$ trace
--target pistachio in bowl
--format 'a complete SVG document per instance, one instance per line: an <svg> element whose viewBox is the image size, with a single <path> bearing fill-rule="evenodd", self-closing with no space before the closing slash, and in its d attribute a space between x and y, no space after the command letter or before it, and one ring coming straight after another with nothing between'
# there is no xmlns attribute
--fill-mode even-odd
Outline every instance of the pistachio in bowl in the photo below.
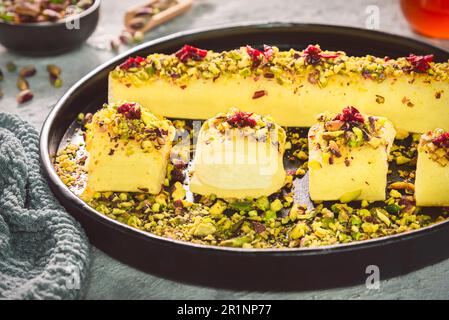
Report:
<svg viewBox="0 0 449 320"><path fill-rule="evenodd" d="M4 0L0 5L0 43L8 49L27 55L51 55L70 50L82 44L93 32L98 24L99 14L100 0Z"/></svg>

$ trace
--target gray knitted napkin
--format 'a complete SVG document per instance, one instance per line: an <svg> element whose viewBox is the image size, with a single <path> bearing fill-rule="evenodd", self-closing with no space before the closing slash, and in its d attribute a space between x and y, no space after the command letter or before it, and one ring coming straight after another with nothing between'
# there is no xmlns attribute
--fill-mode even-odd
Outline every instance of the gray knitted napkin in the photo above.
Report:
<svg viewBox="0 0 449 320"><path fill-rule="evenodd" d="M14 115L0 113L0 298L13 299L70 299L79 298L85 281L89 262L89 243L79 224L62 208L54 197L41 174L38 152L38 134L34 128Z"/></svg>

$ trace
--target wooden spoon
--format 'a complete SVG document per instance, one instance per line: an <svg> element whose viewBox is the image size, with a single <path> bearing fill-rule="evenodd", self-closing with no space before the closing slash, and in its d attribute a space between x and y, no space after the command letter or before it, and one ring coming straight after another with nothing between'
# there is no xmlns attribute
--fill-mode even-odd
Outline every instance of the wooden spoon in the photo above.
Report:
<svg viewBox="0 0 449 320"><path fill-rule="evenodd" d="M125 14L125 26L128 32L133 32L138 31L145 32L187 11L192 6L193 0L148 0L144 4L138 5L127 10Z"/></svg>

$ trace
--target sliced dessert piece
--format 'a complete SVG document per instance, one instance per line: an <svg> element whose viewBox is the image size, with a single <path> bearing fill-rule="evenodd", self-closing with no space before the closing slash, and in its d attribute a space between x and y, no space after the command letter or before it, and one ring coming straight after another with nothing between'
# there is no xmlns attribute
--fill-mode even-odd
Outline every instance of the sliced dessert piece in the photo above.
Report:
<svg viewBox="0 0 449 320"><path fill-rule="evenodd" d="M86 138L86 149L89 154L87 166L87 186L84 195L88 197L94 192L102 191L144 192L156 194L160 191L166 175L166 168L175 130L170 121L157 117L141 108L137 103L118 103L116 104L104 105L102 109L95 113L91 122L87 125Z"/></svg>
<svg viewBox="0 0 449 320"><path fill-rule="evenodd" d="M385 118L373 116L363 115L354 107L345 107L342 112L333 117L323 114L319 116L319 122L310 128L308 135L309 145L310 196L312 200L338 200L345 202L356 200L385 200L388 165L388 155L396 133L391 122Z"/></svg>
<svg viewBox="0 0 449 320"><path fill-rule="evenodd" d="M449 206L449 132L439 129L422 134L419 144L415 186L415 195L417 206Z"/></svg>
<svg viewBox="0 0 449 320"><path fill-rule="evenodd" d="M449 63L434 63L431 56L410 56L396 59L378 58L372 56L358 57L347 56L344 52L323 51L317 46L310 46L302 51L280 51L275 47L265 47L262 52L248 46L226 52L216 52L185 46L173 55L153 54L145 58L140 57L130 58L112 71L109 78L109 101L129 100L139 102L154 113L169 117L193 119L208 119L232 106L239 106L241 110L274 117L281 126L310 127L316 122L316 115L327 110L331 113L338 113L343 105L358 105L362 113L389 118L396 128L412 132L425 133L429 127L449 130L449 117L447 117L449 102Z"/></svg>
<svg viewBox="0 0 449 320"><path fill-rule="evenodd" d="M242 112L236 109L232 109L227 113L221 113L205 122L199 133L194 160L194 171L190 186L191 191L198 194L207 195L214 194L221 198L253 198L269 195L278 191L283 187L286 175L283 164L283 157L286 138L285 131L269 117L264 117L251 113Z"/></svg>

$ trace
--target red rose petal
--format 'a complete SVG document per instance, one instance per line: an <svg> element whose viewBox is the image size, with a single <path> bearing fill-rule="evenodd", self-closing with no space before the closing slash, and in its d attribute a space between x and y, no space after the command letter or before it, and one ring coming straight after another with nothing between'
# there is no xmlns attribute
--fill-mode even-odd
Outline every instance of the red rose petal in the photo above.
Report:
<svg viewBox="0 0 449 320"><path fill-rule="evenodd" d="M188 59L191 59L195 61L199 61L203 60L206 56L207 54L207 50L203 50L189 45L184 45L180 50L175 53L175 56L179 59L184 63L188 61Z"/></svg>
<svg viewBox="0 0 449 320"><path fill-rule="evenodd" d="M142 62L145 62L146 60L145 58L138 56L136 57L130 57L123 63L119 66L121 69L126 70L136 67L140 67Z"/></svg>
<svg viewBox="0 0 449 320"><path fill-rule="evenodd" d="M356 108L352 106L348 106L343 109L341 113L336 116L335 116L333 120L338 120L346 122L364 122L364 119L362 115Z"/></svg>
<svg viewBox="0 0 449 320"><path fill-rule="evenodd" d="M406 58L407 60L412 66L415 72L421 73L425 73L427 70L431 68L430 63L433 62L433 55L419 56L413 55L415 54L411 54Z"/></svg>
<svg viewBox="0 0 449 320"><path fill-rule="evenodd" d="M440 135L432 140L432 141L437 147L448 148L449 148L449 132L445 132Z"/></svg>
<svg viewBox="0 0 449 320"><path fill-rule="evenodd" d="M134 103L125 103L123 104L117 108L117 112L120 114L124 114L124 116L128 119L132 120L141 118L141 111L139 106L138 106Z"/></svg>
<svg viewBox="0 0 449 320"><path fill-rule="evenodd" d="M308 64L315 65L319 63L323 58L326 59L336 58L340 55L338 54L326 54L322 53L322 50L317 46L310 45L304 50L303 54L304 53L305 60Z"/></svg>
<svg viewBox="0 0 449 320"><path fill-rule="evenodd" d="M252 118L251 117L253 113L249 113L243 112L240 111L235 114L229 118L228 119L227 121L231 126L240 128L248 126L252 128L257 124L256 120Z"/></svg>

